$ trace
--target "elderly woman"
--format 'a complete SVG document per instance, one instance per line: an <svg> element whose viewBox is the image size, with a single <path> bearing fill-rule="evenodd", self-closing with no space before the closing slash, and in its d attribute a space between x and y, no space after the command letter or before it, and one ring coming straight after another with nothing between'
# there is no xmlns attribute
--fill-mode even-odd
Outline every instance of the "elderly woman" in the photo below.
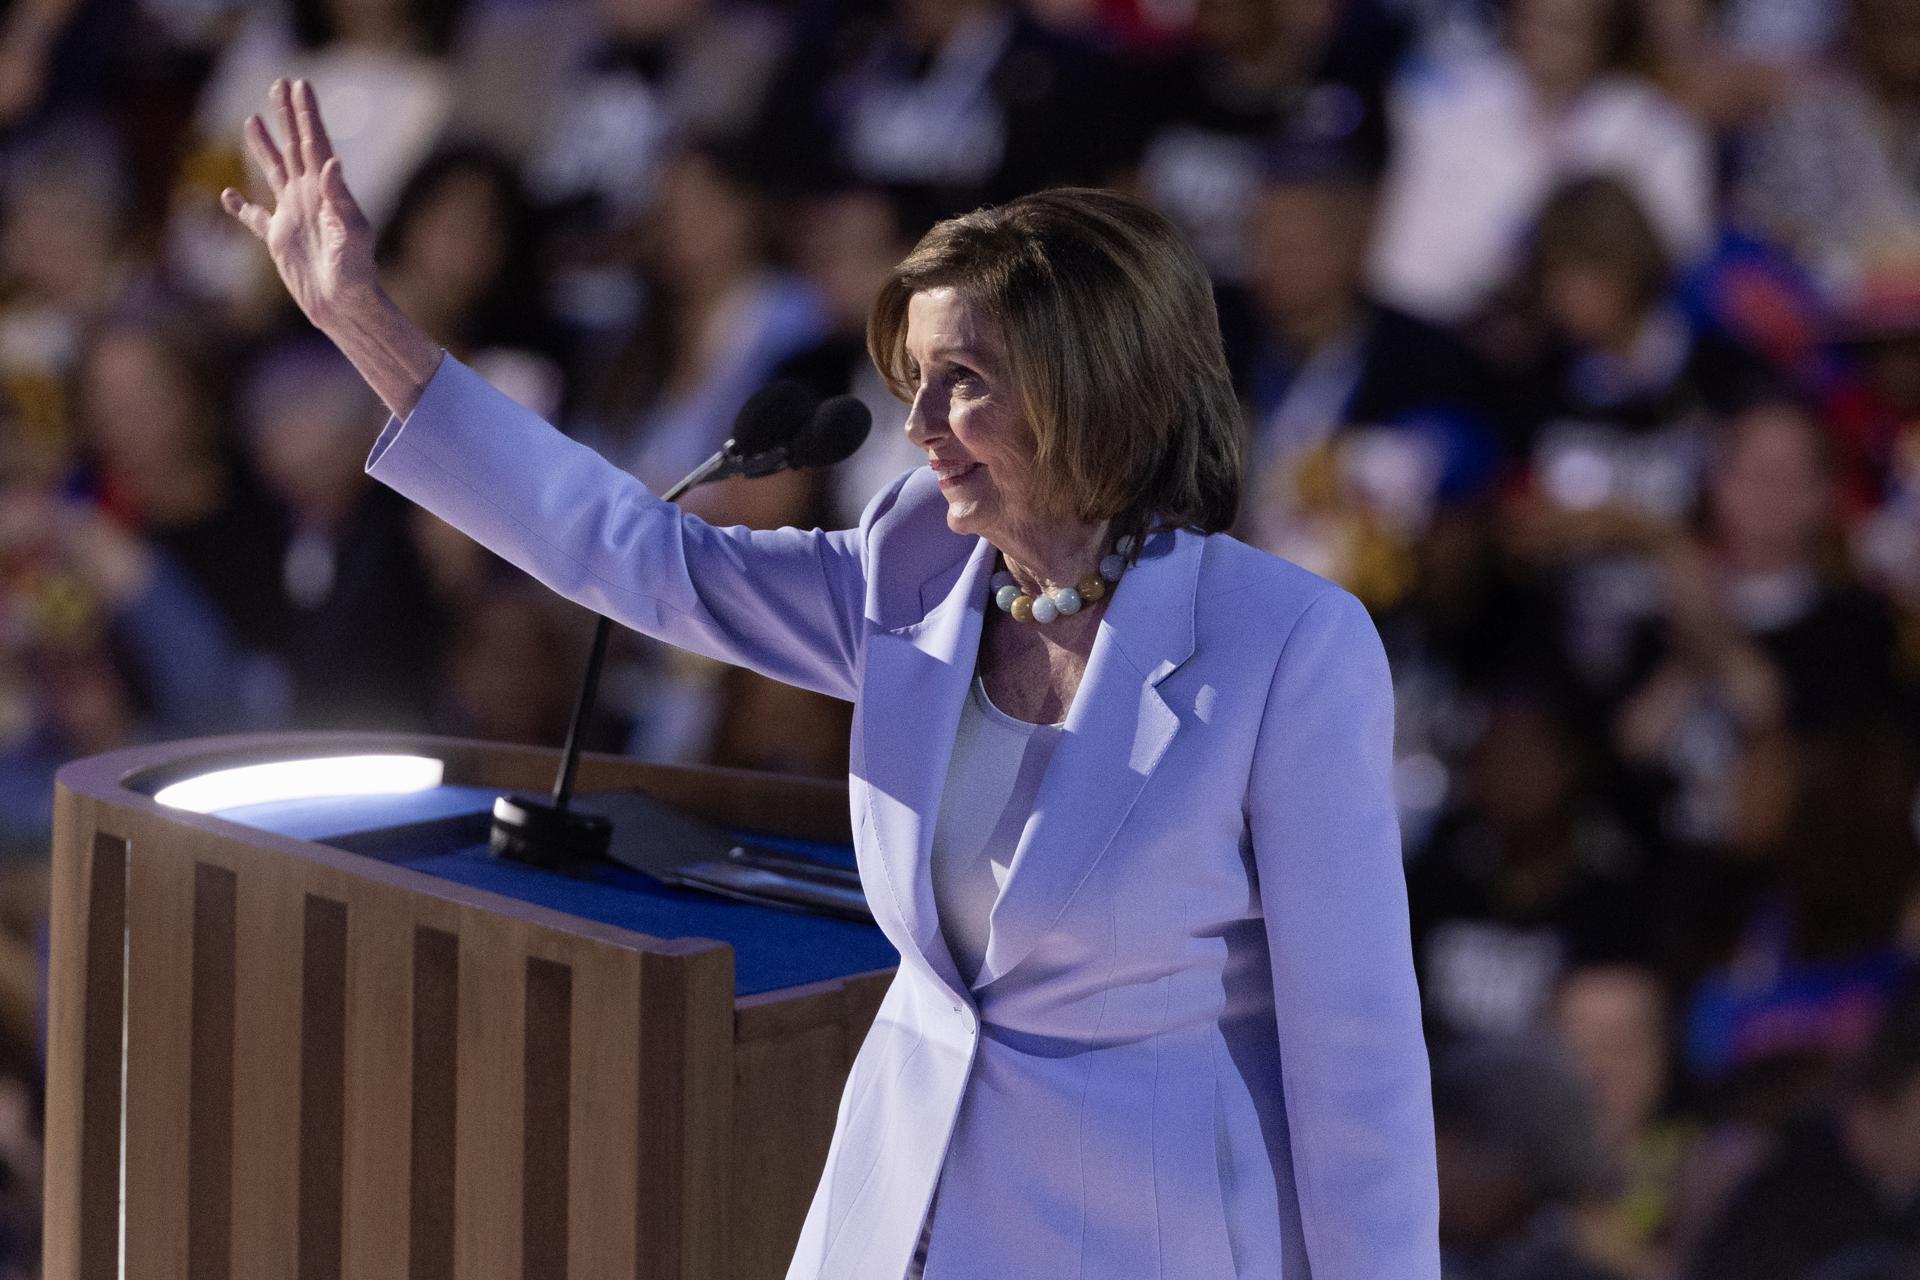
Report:
<svg viewBox="0 0 1920 1280"><path fill-rule="evenodd" d="M255 117L246 132L275 196L271 211L227 190L222 204L267 243L288 289L393 409L368 470L575 600L671 642L857 703L850 799L862 883L902 962L848 1078L828 1159L788 1273L791 1279L1243 1277L1428 1280L1438 1276L1434 1139L1391 782L1392 699L1384 651L1363 607L1344 589L1222 534L1238 497L1238 427L1204 270L1165 220L1134 201L1096 191L1051 191L939 224L894 272L874 309L869 344L882 371L912 404L905 429L928 463L888 484L849 531L719 529L688 516L501 395L411 326L377 286L366 225L343 182L308 87L275 85L284 151Z"/></svg>

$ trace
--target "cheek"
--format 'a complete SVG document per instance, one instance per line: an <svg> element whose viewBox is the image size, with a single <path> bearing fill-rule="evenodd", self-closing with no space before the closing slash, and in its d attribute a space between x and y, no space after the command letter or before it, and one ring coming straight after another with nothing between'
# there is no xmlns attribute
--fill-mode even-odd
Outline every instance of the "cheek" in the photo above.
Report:
<svg viewBox="0 0 1920 1280"><path fill-rule="evenodd" d="M957 403L952 406L951 415L955 433L975 456L985 461L1012 468L999 478L1003 484L1023 465L1030 462L1035 452L1030 435L1014 417L996 406L984 403L969 405Z"/></svg>

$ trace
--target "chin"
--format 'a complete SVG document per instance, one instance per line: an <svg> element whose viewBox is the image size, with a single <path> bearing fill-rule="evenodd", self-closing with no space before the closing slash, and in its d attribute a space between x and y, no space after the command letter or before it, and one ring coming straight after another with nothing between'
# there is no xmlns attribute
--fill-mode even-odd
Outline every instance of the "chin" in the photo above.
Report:
<svg viewBox="0 0 1920 1280"><path fill-rule="evenodd" d="M979 535L985 532L986 524L977 502L961 499L949 502L946 515L949 528L953 533L969 536Z"/></svg>

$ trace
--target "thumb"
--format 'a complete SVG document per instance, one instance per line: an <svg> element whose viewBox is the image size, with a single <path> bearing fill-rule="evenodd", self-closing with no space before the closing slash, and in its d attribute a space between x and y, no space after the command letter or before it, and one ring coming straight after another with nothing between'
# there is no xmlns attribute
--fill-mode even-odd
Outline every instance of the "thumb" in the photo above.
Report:
<svg viewBox="0 0 1920 1280"><path fill-rule="evenodd" d="M269 218L265 210L249 201L233 188L229 187L222 190L219 197L222 208L245 226L254 234L264 240L267 236Z"/></svg>

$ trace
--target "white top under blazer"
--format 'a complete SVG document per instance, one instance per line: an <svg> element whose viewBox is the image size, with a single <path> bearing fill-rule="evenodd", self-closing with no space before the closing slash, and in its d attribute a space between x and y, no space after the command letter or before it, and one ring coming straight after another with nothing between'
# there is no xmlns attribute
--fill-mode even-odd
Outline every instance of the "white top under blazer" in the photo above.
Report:
<svg viewBox="0 0 1920 1280"><path fill-rule="evenodd" d="M1040 784L1063 728L1057 724L1029 723L1008 715L992 704L981 678L975 678L962 713L931 847L933 889L942 932L962 977L972 983L983 961L990 933L990 916L1010 870L1013 855L1032 815Z"/></svg>

